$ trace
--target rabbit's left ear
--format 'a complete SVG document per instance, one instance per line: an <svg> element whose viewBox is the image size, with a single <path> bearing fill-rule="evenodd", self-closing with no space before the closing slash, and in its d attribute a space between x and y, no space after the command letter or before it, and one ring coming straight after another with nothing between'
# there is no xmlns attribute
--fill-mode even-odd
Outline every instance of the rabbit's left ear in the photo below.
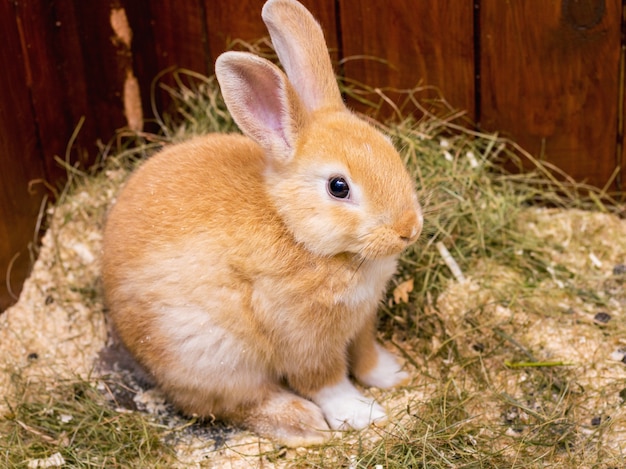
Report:
<svg viewBox="0 0 626 469"><path fill-rule="evenodd" d="M295 0L268 0L262 10L262 17L269 31L274 47L291 83L309 112L324 108L340 110L345 109L333 70L327 47L321 27L312 15L305 7Z"/></svg>
<svg viewBox="0 0 626 469"><path fill-rule="evenodd" d="M240 129L263 148L269 156L287 162L294 154L298 134L306 119L306 113L298 96L282 71L269 61L249 53L230 51L220 55L216 61L215 72L227 107Z"/></svg>

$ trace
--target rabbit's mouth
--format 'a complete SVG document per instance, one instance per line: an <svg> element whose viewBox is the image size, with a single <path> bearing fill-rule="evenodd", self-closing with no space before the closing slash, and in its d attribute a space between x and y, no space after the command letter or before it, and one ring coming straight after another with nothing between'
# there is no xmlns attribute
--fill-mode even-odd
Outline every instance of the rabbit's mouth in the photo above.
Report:
<svg viewBox="0 0 626 469"><path fill-rule="evenodd" d="M362 258L369 259L378 259L391 256L398 255L417 240L421 231L421 223L417 223L407 231L399 231L388 226L382 227L376 230L369 238L359 253Z"/></svg>

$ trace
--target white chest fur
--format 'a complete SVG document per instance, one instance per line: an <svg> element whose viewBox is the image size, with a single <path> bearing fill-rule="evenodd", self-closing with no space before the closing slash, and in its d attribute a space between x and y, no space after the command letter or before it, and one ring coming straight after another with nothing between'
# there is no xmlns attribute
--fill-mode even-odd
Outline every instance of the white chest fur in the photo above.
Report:
<svg viewBox="0 0 626 469"><path fill-rule="evenodd" d="M363 262L355 274L355 281L349 289L337 300L352 308L365 304L378 303L385 289L390 278L395 272L397 265L397 258L394 256L372 260Z"/></svg>

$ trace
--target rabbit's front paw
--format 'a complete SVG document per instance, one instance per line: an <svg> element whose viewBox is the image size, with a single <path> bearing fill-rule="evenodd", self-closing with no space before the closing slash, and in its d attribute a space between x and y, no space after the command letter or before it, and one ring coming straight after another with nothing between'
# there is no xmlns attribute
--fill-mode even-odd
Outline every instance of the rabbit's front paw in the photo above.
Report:
<svg viewBox="0 0 626 469"><path fill-rule="evenodd" d="M321 409L330 427L335 430L363 429L374 422L381 423L387 420L386 413L382 407L372 399L363 396L352 384L347 377L335 385L329 386L319 391L313 398L314 402L318 404Z"/></svg>
<svg viewBox="0 0 626 469"><path fill-rule="evenodd" d="M409 375L406 371L402 371L401 367L396 356L386 349L376 343L376 350L378 354L378 359L375 366L368 372L363 375L358 377L360 382L367 386L373 386L377 388L386 389L405 384L409 381Z"/></svg>
<svg viewBox="0 0 626 469"><path fill-rule="evenodd" d="M366 373L361 376L357 376L358 380L365 385L385 389L400 385L405 384L409 381L409 374L401 369L396 357L390 352L378 344L375 344L377 355L377 361L375 366Z"/></svg>

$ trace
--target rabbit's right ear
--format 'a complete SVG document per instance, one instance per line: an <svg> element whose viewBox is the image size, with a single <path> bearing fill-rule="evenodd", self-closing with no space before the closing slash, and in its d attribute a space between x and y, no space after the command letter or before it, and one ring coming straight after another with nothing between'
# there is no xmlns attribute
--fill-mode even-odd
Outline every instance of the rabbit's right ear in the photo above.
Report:
<svg viewBox="0 0 626 469"><path fill-rule="evenodd" d="M262 17L267 27L277 54L291 82L309 112L324 108L328 109L341 110L345 109L333 70L322 28L310 12L296 0L268 0L262 8Z"/></svg>
<svg viewBox="0 0 626 469"><path fill-rule="evenodd" d="M216 61L215 72L227 107L238 126L246 135L255 141L274 158L286 161L293 157L298 133L306 120L306 112L297 94L282 71L269 61L249 53L230 51L220 55Z"/></svg>

